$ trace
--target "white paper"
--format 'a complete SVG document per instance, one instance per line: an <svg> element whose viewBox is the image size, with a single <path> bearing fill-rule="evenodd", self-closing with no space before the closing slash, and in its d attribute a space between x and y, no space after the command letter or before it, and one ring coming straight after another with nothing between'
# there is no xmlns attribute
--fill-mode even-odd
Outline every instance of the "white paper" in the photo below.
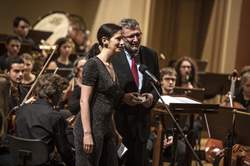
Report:
<svg viewBox="0 0 250 166"><path fill-rule="evenodd" d="M117 149L117 154L119 158L123 158L122 157L126 152L128 150L126 146L122 143L119 145L118 151Z"/></svg>
<svg viewBox="0 0 250 166"><path fill-rule="evenodd" d="M168 105L172 103L176 103L191 104L202 104L199 102L186 97L179 97L173 96L163 95L165 96L161 96L166 104ZM162 100L161 102L160 98L158 102L162 103Z"/></svg>

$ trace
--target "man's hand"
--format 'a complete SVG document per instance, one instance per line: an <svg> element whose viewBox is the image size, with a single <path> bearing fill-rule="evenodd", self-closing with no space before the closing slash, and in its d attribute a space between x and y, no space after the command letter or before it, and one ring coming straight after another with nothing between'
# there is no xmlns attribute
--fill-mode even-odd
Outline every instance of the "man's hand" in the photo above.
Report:
<svg viewBox="0 0 250 166"><path fill-rule="evenodd" d="M145 99L143 103L141 104L145 107L148 108L152 106L153 102L153 95L150 93L144 93L140 96L145 97Z"/></svg>
<svg viewBox="0 0 250 166"><path fill-rule="evenodd" d="M129 93L125 93L125 95L123 97L122 101L127 104L131 106L135 106L135 105L143 103L142 102L142 100L138 97L140 94L136 92L131 92Z"/></svg>

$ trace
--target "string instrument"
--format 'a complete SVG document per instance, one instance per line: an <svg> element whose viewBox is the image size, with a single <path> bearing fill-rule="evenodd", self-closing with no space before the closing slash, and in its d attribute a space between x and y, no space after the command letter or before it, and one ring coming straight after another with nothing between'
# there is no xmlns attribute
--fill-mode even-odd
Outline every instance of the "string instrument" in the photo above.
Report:
<svg viewBox="0 0 250 166"><path fill-rule="evenodd" d="M237 81L241 79L240 78L238 74L237 70L234 69L232 73L229 77L229 78L231 82L230 86L230 90L224 97L222 100L222 102L221 106L226 107L234 108L237 109L244 110L247 109L240 104L240 103L233 100L235 97L235 89L236 85L235 87Z"/></svg>
<svg viewBox="0 0 250 166"><path fill-rule="evenodd" d="M248 146L244 146L239 144L235 144L232 149L232 159L230 164L232 165L230 166L250 166L250 147ZM224 165L224 161L223 154L220 155L222 156L218 156L217 159L216 163L213 164L215 165Z"/></svg>
<svg viewBox="0 0 250 166"><path fill-rule="evenodd" d="M211 163L215 161L215 159L221 156L224 156L224 150L223 141L218 139L215 139L211 138L210 132L209 134L209 138L206 143L205 146L205 156L207 161ZM238 74L237 70L234 70L231 75L230 78L231 83L230 86L230 90L226 96L225 96L221 105L221 106L225 107L229 107L239 109L244 109L244 107L240 104L241 103L235 102L233 100L235 93L235 87L237 80L239 80Z"/></svg>

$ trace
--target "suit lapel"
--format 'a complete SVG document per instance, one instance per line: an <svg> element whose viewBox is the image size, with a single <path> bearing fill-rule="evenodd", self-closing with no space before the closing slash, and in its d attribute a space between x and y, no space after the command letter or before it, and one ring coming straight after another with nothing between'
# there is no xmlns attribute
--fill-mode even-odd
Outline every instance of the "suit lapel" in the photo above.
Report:
<svg viewBox="0 0 250 166"><path fill-rule="evenodd" d="M120 85L124 86L123 85L127 83L125 82L130 82L134 81L132 73L130 69L130 67L125 53L124 52L123 50L119 55L115 56L112 60L113 64L114 67L119 80L118 80L120 84ZM137 85L134 82L135 86Z"/></svg>

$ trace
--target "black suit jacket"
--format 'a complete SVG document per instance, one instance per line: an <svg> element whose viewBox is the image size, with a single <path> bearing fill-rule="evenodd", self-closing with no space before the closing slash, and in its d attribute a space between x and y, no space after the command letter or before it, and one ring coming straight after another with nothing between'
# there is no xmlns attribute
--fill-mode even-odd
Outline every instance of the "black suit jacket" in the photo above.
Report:
<svg viewBox="0 0 250 166"><path fill-rule="evenodd" d="M146 141L149 133L150 112L151 108L146 108L141 105L131 106L121 102L119 105L115 114L115 119L117 128L121 135L126 139L127 137L131 138L132 137L139 137L141 141ZM124 93L133 92L137 92L138 90L136 83L134 81L133 76L131 72L129 64L127 60L125 52L122 52L112 58L112 63L115 71L118 78L119 84ZM158 57L156 52L151 49L147 48L148 47L141 46L137 58L137 63L143 64L147 66L149 71L153 74L159 79L159 72ZM143 76L143 79L141 93L152 93L154 97L154 104L159 100L157 94L151 85L149 79L145 76ZM160 86L158 86L159 91L161 92Z"/></svg>

